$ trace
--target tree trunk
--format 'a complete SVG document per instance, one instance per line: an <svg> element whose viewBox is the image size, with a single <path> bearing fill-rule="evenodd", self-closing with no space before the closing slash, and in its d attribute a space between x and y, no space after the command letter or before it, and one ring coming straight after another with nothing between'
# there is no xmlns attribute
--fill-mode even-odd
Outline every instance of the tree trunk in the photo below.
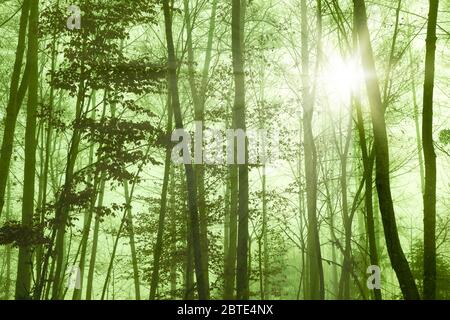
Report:
<svg viewBox="0 0 450 320"><path fill-rule="evenodd" d="M430 0L426 45L425 74L423 100L423 109L422 130L424 161L425 168L424 201L424 285L423 299L432 300L436 298L436 170L436 156L434 148L433 135L433 98L435 69L436 33L439 0Z"/></svg>
<svg viewBox="0 0 450 320"><path fill-rule="evenodd" d="M307 198L308 225L307 252L309 264L309 299L315 300L318 299L324 299L324 294L323 271L317 217L317 156L312 127L312 120L314 111L310 83L309 66L308 23L307 7L306 0L301 0L301 29L302 73L303 97L303 119L304 137L305 167L306 188Z"/></svg>
<svg viewBox="0 0 450 320"><path fill-rule="evenodd" d="M127 210L127 231L129 236L131 256L131 260L133 269L133 276L135 291L135 300L141 300L140 293L140 280L138 264L137 259L134 227L132 210L130 206L125 210ZM131 200L128 188L128 181L124 181L124 194L126 202L127 203L131 204Z"/></svg>
<svg viewBox="0 0 450 320"><path fill-rule="evenodd" d="M60 299L61 288L64 277L65 269L64 265L65 243L65 234L67 221L70 209L66 200L70 193L73 181L73 177L81 136L79 129L75 128L71 140L68 154L64 185L57 201L55 212L55 224L56 232L55 253L56 263L52 291L52 299ZM81 116L83 108L85 91L84 87L84 83L82 83L78 93L76 111L76 119L79 120Z"/></svg>
<svg viewBox="0 0 450 320"><path fill-rule="evenodd" d="M5 201L5 191L8 178L10 163L13 147L15 129L18 113L24 96L28 86L28 77L27 73L28 68L26 67L24 75L20 84L20 77L26 45L26 35L31 0L25 0L23 3L21 13L17 47L14 67L11 80L8 104L6 110L5 126L0 154L0 167L2 171L0 175L0 218Z"/></svg>
<svg viewBox="0 0 450 320"><path fill-rule="evenodd" d="M378 252L375 228L375 222L373 208L373 170L374 158L373 153L369 157L368 151L367 142L362 111L359 98L355 97L354 102L357 115L357 126L359 137L359 142L361 150L363 162L365 183L364 209L366 214L365 221L366 229L368 238L370 262L373 265L379 266ZM377 289L374 289L374 296L376 300L382 300L381 290Z"/></svg>
<svg viewBox="0 0 450 320"><path fill-rule="evenodd" d="M86 300L91 300L92 298L93 283L94 277L95 266L97 254L99 232L101 217L97 214L95 214L94 219L94 226L92 244L91 252L90 256L88 272L86 288ZM97 204L97 208L101 208L103 205L106 177L105 172L102 172L100 176ZM103 119L106 113L108 92L107 90L104 90L103 99L103 107L101 119ZM94 108L96 108L96 104L94 101ZM111 109L111 113L114 112ZM95 95L94 100L95 102ZM111 116L113 117L112 113Z"/></svg>
<svg viewBox="0 0 450 320"><path fill-rule="evenodd" d="M36 153L36 123L38 99L38 37L39 1L37 0L32 2L30 9L28 39L28 44L27 63L30 69L30 75L28 92L27 111L25 138L25 154L24 175L22 208L22 225L28 232L32 232L33 225L34 203L35 177ZM19 247L19 251L15 298L16 300L31 299L31 294L30 290L32 271L32 244L26 244Z"/></svg>
<svg viewBox="0 0 450 320"><path fill-rule="evenodd" d="M42 194L41 211L42 209L41 219L41 223L45 222L44 221L44 217L45 211L47 204L48 182L49 170L49 166L51 157L53 136L53 125L52 121L48 121L47 128L45 144L44 148L45 152L45 156L43 174L43 179L42 183L43 187ZM54 34L52 39L51 56L51 81L53 81L54 76L54 72L56 69L57 48L56 45L56 35ZM49 119L52 119L54 110L55 98L55 90L53 86L50 86L49 101L49 113L48 115ZM57 2L59 5L59 0ZM42 250L42 248L39 249Z"/></svg>
<svg viewBox="0 0 450 320"><path fill-rule="evenodd" d="M411 89L413 103L413 107L415 128L417 149L419 169L420 179L420 184L422 195L424 192L425 177L423 156L422 143L421 130L419 120L419 108L417 100L417 94L416 87L415 76L418 71L414 66L412 54L410 47L409 52L411 79L411 85L412 91Z"/></svg>
<svg viewBox="0 0 450 320"><path fill-rule="evenodd" d="M208 286L205 282L206 277L205 274L203 258L201 247L199 215L197 204L197 187L194 170L191 163L185 163L185 170L189 209L194 255L198 294L200 300L204 300L209 299ZM175 121L175 127L180 130L184 130L183 126L183 122L178 90L177 65L173 40L172 27L172 18L170 10L170 5L168 0L163 0L163 6L168 56L168 64L169 92L171 95Z"/></svg>
<svg viewBox="0 0 450 320"><path fill-rule="evenodd" d="M186 237L186 247L185 262L184 285L184 300L194 300L194 256L192 240L192 234L190 226L190 217L189 212L186 205L187 200L186 195L186 185L185 181L181 181L182 202L182 212L185 218L184 229L184 233ZM180 177L184 176L180 167Z"/></svg>
<svg viewBox="0 0 450 320"><path fill-rule="evenodd" d="M365 4L365 0L353 0L354 6L354 12L360 47L362 63L366 77L366 85L371 111L374 136L374 143L376 162L376 182L380 207L388 252L392 266L396 274L403 294L406 299L420 299L418 291L407 260L402 249L398 233L390 186L389 167L389 153L384 110L380 91L378 78L376 75L375 64L367 22L367 17Z"/></svg>
<svg viewBox="0 0 450 320"><path fill-rule="evenodd" d="M150 288L150 295L149 299L154 300L156 296L157 286L158 288L159 276L160 260L163 250L163 241L165 221L167 202L167 197L170 174L171 160L171 146L169 143L166 147L165 153L164 174L161 195L159 216L158 225L158 229L157 234L156 241L153 253L153 265L151 281ZM166 128L167 137L169 137L172 130L172 122L173 114L172 105L170 97L169 97L167 105L168 107L168 116Z"/></svg>
<svg viewBox="0 0 450 320"><path fill-rule="evenodd" d="M263 208L262 209L262 222L263 226L262 231L263 237L262 235L263 245L263 276L262 274L263 282L263 294L264 294L263 298L268 300L270 299L269 284L269 280L268 276L269 272L269 255L268 236L267 232L268 226L267 208L267 204L266 185L267 185L266 178L266 167L264 163L262 170L263 171L262 176L262 204Z"/></svg>
<svg viewBox="0 0 450 320"><path fill-rule="evenodd" d="M121 234L124 228L125 224L127 220L128 210L129 209L125 208L121 220L117 233L114 240L113 247L111 254L110 259L107 270L106 275L104 282L100 300L105 300L105 294L107 299L108 299L109 289L109 283L111 279L111 274L113 274L112 278L113 282L113 292L114 290L114 261L116 254L116 253L120 239ZM129 208L130 204L128 201L125 205ZM130 198L128 199L131 199L131 195ZM132 191L131 194L133 193Z"/></svg>
<svg viewBox="0 0 450 320"><path fill-rule="evenodd" d="M208 35L208 40L205 55L205 60L203 68L202 77L200 86L197 85L195 78L195 65L194 50L192 40L192 34L193 26L191 23L189 0L183 0L187 33L187 41L188 71L188 79L194 106L194 120L201 123L202 132L195 133L203 137L205 103L206 101L206 89L209 72L209 68L211 60L212 46L212 42L215 28L217 0L213 0ZM202 253L204 258L203 260L204 264L203 268L208 292L209 292L209 270L208 236L208 215L206 211L206 191L204 185L205 181L205 170L203 164L196 163L195 170L197 186L198 204L200 223L200 232ZM203 145L197 143L195 147L203 149ZM194 154L202 154L202 150L197 150ZM198 159L203 163L203 158Z"/></svg>
<svg viewBox="0 0 450 320"><path fill-rule="evenodd" d="M169 214L170 218L170 229L171 251L170 253L172 262L170 268L170 279L171 299L174 300L177 298L177 266L178 262L177 249L177 237L178 239L177 230L177 226L178 222L177 220L175 202L175 171L173 166L170 171L170 178L169 176L170 184L168 193L170 194L169 204L170 204Z"/></svg>
<svg viewBox="0 0 450 320"><path fill-rule="evenodd" d="M84 217L84 224L82 233L81 244L80 261L78 266L80 271L80 288L74 288L72 300L80 300L82 295L84 276L85 272L84 272L86 261L86 256L87 250L90 231L91 229L92 219L94 215L95 206L97 199L99 182L100 178L96 175L94 178L94 182L93 186L94 194L92 197L91 202L88 208L85 212ZM93 91L91 100L93 108L91 115L92 120L96 122L96 93L97 92ZM92 165L94 161L94 143L91 143L89 149L88 166ZM90 175L87 179L88 185L93 181Z"/></svg>
<svg viewBox="0 0 450 320"><path fill-rule="evenodd" d="M86 300L92 300L93 285L95 266L97 254L98 241L100 222L101 216L100 218L96 213L95 218L92 243L91 254L89 263L89 267L87 280L86 291ZM100 208L103 206L104 193L105 185L105 178L103 172L100 180L99 193L97 203L97 207Z"/></svg>
<svg viewBox="0 0 450 320"><path fill-rule="evenodd" d="M245 164L238 164L238 238L237 249L236 272L236 300L249 300L248 259L248 243L249 239L248 226L248 161L247 138L244 149L245 157ZM232 0L232 46L233 68L235 87L235 97L233 111L233 119L236 129L240 129L246 132L245 108L245 76L244 71L243 40L243 21L244 17L242 13L243 6L241 0Z"/></svg>
<svg viewBox="0 0 450 320"><path fill-rule="evenodd" d="M9 300L11 293L11 246L10 244L5 246L6 271L6 276L4 290L4 298L5 300ZM7 195L5 217L8 222L11 217L11 184L10 180L8 180L7 184L6 197Z"/></svg>
<svg viewBox="0 0 450 320"><path fill-rule="evenodd" d="M223 298L226 300L230 300L234 298L235 281L236 271L236 263L237 231L237 206L238 184L238 178L237 165L232 164L228 166L228 174L230 182L230 201L228 219L229 219L228 226L228 251L226 252L224 270L224 293Z"/></svg>
<svg viewBox="0 0 450 320"><path fill-rule="evenodd" d="M91 228L92 220L94 213L95 208L95 204L97 200L97 190L99 183L99 177L95 177L93 189L95 193L92 198L90 206L87 213L85 217L82 235L81 241L81 245L80 260L78 267L80 271L80 288L75 288L73 293L72 300L80 300L81 298L83 288L84 272L86 260L86 254L88 245L88 241Z"/></svg>
<svg viewBox="0 0 450 320"><path fill-rule="evenodd" d="M344 256L342 266L342 271L339 286L339 290L338 299L350 300L350 275L352 267L352 255L351 248L353 215L349 214L347 190L348 187L347 182L347 164L350 145L352 134L352 113L350 107L349 116L349 120L347 128L347 135L343 151L339 150L341 172L340 179L343 221L345 241L344 252ZM343 133L339 133L341 137Z"/></svg>

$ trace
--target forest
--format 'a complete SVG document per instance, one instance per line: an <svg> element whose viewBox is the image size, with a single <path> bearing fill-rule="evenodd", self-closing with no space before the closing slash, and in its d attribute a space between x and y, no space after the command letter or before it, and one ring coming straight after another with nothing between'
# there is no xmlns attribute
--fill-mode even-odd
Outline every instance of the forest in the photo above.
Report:
<svg viewBox="0 0 450 320"><path fill-rule="evenodd" d="M450 54L450 0L0 0L0 300L450 300Z"/></svg>

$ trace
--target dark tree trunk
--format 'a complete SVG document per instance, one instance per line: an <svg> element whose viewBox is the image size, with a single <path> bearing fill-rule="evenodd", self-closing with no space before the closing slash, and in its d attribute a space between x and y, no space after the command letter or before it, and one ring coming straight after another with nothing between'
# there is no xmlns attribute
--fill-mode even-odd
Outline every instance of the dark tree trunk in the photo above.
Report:
<svg viewBox="0 0 450 320"><path fill-rule="evenodd" d="M28 87L28 67L26 67L21 83L20 81L20 77L26 45L26 35L31 0L25 0L23 3L21 12L18 41L14 66L11 80L8 103L6 109L5 125L0 154L0 166L1 170L0 177L0 218L5 201L5 193L13 147L15 128L18 114L23 98Z"/></svg>
<svg viewBox="0 0 450 320"><path fill-rule="evenodd" d="M424 286L423 298L429 300L436 298L436 156L434 148L433 135L433 98L435 69L436 33L439 0L430 0L426 45L425 74L423 100L423 108L422 131L424 162L425 166L424 203Z"/></svg>
<svg viewBox="0 0 450 320"><path fill-rule="evenodd" d="M366 77L366 85L371 111L372 121L374 136L374 143L376 162L376 184L378 193L379 203L385 235L386 243L392 266L396 274L403 294L406 299L421 299L415 283L407 260L402 249L398 233L390 186L389 157L389 152L384 110L380 91L378 78L376 74L375 64L367 22L366 6L364 0L353 0L356 26L360 46L362 63Z"/></svg>
<svg viewBox="0 0 450 320"><path fill-rule="evenodd" d="M193 164L189 163L185 165L186 180L188 199L188 204L190 219L190 227L192 236L197 284L198 295L200 300L205 300L209 298L208 287L205 282L204 265L200 241L200 231L199 214L197 204L197 188ZM177 65L173 40L172 27L172 18L170 8L170 4L168 0L163 0L163 6L168 56L168 73L169 91L171 95L173 109L174 113L175 125L177 129L183 130L183 122L178 90Z"/></svg>
<svg viewBox="0 0 450 320"><path fill-rule="evenodd" d="M248 243L249 239L248 226L248 189L247 138L244 149L245 155L245 164L238 164L238 233L236 271L236 298L239 300L249 300L248 259ZM243 2L240 0L232 0L232 46L233 68L235 87L235 97L233 111L233 119L236 129L240 129L246 132L245 105L245 80L244 67L243 44Z"/></svg>
<svg viewBox="0 0 450 320"><path fill-rule="evenodd" d="M36 136L36 123L38 99L38 37L39 1L37 0L31 3L30 9L28 39L28 43L27 64L30 71L28 94L25 139L25 154L24 175L22 208L22 226L27 228L30 233L33 227L34 203L35 177L36 155L36 147L37 143ZM19 247L19 253L15 296L17 300L27 299L31 299L31 292L30 292L32 272L32 248L30 243Z"/></svg>
<svg viewBox="0 0 450 320"><path fill-rule="evenodd" d="M149 299L154 300L156 296L157 286L158 288L159 274L160 260L163 249L163 241L165 221L167 204L167 198L171 163L170 165L171 157L171 146L169 143L166 147L165 156L164 172L162 189L161 194L160 207L158 223L158 228L156 240L153 257L153 267L150 288L150 295ZM172 107L170 99L168 99L168 118L166 128L167 137L169 137L172 129L172 122L173 114Z"/></svg>

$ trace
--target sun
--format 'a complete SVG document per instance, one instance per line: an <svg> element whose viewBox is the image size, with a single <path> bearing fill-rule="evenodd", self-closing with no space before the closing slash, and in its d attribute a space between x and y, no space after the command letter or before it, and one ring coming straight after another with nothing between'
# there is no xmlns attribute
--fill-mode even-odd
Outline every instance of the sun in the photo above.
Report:
<svg viewBox="0 0 450 320"><path fill-rule="evenodd" d="M348 104L350 101L352 93L359 91L364 79L363 72L358 57L343 58L338 54L331 54L325 58L324 64L318 76L318 85L322 87L326 95L331 99L335 98L339 99L339 102L343 104Z"/></svg>

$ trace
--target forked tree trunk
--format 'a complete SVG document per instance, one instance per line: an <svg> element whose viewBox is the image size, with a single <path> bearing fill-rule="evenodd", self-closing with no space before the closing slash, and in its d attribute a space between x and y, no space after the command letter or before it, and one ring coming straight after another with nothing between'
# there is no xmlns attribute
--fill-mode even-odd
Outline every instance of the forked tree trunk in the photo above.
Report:
<svg viewBox="0 0 450 320"><path fill-rule="evenodd" d="M28 86L28 68L26 67L21 83L20 81L20 77L26 45L26 39L28 20L31 0L25 0L23 3L21 13L17 47L15 61L10 85L9 98L6 110L5 126L2 141L0 156L0 166L1 170L0 177L0 218L5 201L5 193L9 170L11 157L13 149L14 135L18 113L24 96Z"/></svg>
<svg viewBox="0 0 450 320"><path fill-rule="evenodd" d="M191 12L189 4L189 0L184 0L185 21L187 32L187 37L188 77L194 108L194 120L202 123L201 127L202 132L205 125L204 120L207 84L211 59L213 37L215 28L217 0L212 1L212 6L205 57L200 86L197 84L195 72L195 60L192 36L193 26L191 20ZM208 214L206 208L206 197L207 193L205 189L205 169L203 164L195 164L195 170L197 185L198 205L200 221L200 231L202 254L204 258L204 264L203 268L208 292L209 292L209 264L208 241ZM196 144L196 148L203 148L203 144ZM203 161L204 159L196 159ZM201 135L203 138L203 131Z"/></svg>
<svg viewBox="0 0 450 320"><path fill-rule="evenodd" d="M191 228L194 256L198 295L200 300L205 300L209 298L208 287L205 282L204 265L201 247L199 216L197 204L197 188L194 170L191 163L184 164L185 170L188 199L188 204L190 220L190 230ZM171 96L174 114L175 123L175 127L180 130L184 130L178 89L177 68L177 64L173 39L172 26L172 14L170 8L169 0L163 0L163 6L164 16L168 56L168 76L169 92Z"/></svg>

